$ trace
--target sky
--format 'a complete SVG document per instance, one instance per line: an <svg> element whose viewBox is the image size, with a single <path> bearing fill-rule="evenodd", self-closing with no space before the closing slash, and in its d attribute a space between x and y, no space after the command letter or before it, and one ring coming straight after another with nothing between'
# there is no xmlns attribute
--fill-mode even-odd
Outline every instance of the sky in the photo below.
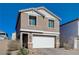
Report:
<svg viewBox="0 0 79 59"><path fill-rule="evenodd" d="M25 9L35 7L33 8L38 7L42 7L40 6L45 7L56 15L61 18L60 24L63 24L76 19L77 18L79 18L79 4L75 3L74 4L72 3L73 4L68 3L70 4L66 3L48 3L50 4L46 3L0 3L0 30L6 32L11 39L12 33L16 31L15 28L17 19L18 11L22 9Z"/></svg>

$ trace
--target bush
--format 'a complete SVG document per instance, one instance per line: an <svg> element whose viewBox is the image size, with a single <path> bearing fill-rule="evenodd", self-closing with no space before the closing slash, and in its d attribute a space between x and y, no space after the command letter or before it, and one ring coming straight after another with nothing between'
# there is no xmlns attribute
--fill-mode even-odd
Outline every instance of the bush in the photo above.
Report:
<svg viewBox="0 0 79 59"><path fill-rule="evenodd" d="M64 44L64 48L67 50L71 49L69 48L71 47L67 44Z"/></svg>
<svg viewBox="0 0 79 59"><path fill-rule="evenodd" d="M15 51L20 49L20 46L19 41L13 40L11 42L10 40L8 47L8 51Z"/></svg>
<svg viewBox="0 0 79 59"><path fill-rule="evenodd" d="M25 55L29 54L29 50L25 48L21 48L17 53L19 55Z"/></svg>

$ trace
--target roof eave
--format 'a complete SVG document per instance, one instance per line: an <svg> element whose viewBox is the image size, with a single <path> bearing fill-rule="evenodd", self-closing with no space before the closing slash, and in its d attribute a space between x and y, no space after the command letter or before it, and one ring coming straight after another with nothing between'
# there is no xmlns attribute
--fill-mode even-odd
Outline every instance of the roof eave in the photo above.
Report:
<svg viewBox="0 0 79 59"><path fill-rule="evenodd" d="M43 16L45 16L36 10L43 8L41 9L44 9L45 10L56 18L61 21L61 18L57 16L46 8L44 7L39 7L35 8L31 8L27 9L19 10L19 12L25 12L26 11L33 10L42 15Z"/></svg>
<svg viewBox="0 0 79 59"><path fill-rule="evenodd" d="M49 13L55 17L60 20L63 20L61 18L57 16L46 8L44 7L39 7L35 9L39 10L37 9L43 9L47 11Z"/></svg>
<svg viewBox="0 0 79 59"><path fill-rule="evenodd" d="M36 12L42 16L44 17L45 15L42 14L34 8L31 8L27 9L19 10L19 12L24 12L32 10Z"/></svg>

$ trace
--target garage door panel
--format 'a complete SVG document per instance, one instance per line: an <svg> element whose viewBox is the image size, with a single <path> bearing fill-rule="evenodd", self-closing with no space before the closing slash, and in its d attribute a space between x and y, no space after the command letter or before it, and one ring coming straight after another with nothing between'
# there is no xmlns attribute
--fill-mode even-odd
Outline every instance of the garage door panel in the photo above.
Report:
<svg viewBox="0 0 79 59"><path fill-rule="evenodd" d="M43 36L45 37L41 36L33 36L32 38L33 48L54 48L54 39L56 38L52 37L47 37Z"/></svg>

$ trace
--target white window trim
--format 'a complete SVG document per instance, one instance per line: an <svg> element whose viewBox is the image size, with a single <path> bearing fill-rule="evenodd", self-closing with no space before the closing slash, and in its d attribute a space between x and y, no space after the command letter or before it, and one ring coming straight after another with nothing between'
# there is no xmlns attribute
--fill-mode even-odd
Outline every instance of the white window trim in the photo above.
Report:
<svg viewBox="0 0 79 59"><path fill-rule="evenodd" d="M30 14L28 14L28 25L31 26L37 26L38 22L38 15ZM29 22L29 16L36 16L36 25L30 25Z"/></svg>
<svg viewBox="0 0 79 59"><path fill-rule="evenodd" d="M48 24L49 26L49 22L50 20L53 21L53 25L54 25L53 27L49 27L48 25L48 28L54 28L54 26L55 26L54 22L56 22L54 20L50 19L49 21L48 19Z"/></svg>

